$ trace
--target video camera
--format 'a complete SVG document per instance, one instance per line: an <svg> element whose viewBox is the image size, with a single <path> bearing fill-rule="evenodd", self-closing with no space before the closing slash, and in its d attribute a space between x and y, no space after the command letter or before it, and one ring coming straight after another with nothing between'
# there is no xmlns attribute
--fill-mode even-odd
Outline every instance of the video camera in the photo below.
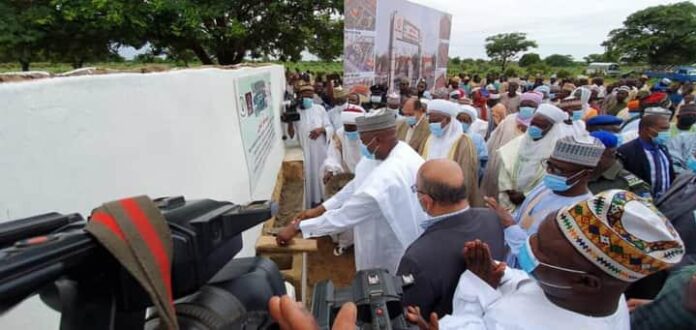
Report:
<svg viewBox="0 0 696 330"><path fill-rule="evenodd" d="M280 118L282 122L287 123L296 122L300 120L300 115L297 110L298 106L302 106L302 103L298 95L288 92L285 93L285 98L282 104L284 106L284 110Z"/></svg>
<svg viewBox="0 0 696 330"><path fill-rule="evenodd" d="M78 214L50 213L0 224L0 314L4 313L26 298L38 293L45 304L62 313L60 330L87 329L157 329L161 325L157 313L146 316L147 308L152 305L150 298L139 284L84 228L87 222ZM266 201L253 202L244 206L210 199L187 201L182 196L155 200L169 227L173 241L172 290L178 322L181 329L264 329L274 325L267 311L267 302L272 296L286 294L282 276L274 263L264 258L231 259L242 249L242 232L270 218L276 212L277 204Z"/></svg>
<svg viewBox="0 0 696 330"><path fill-rule="evenodd" d="M359 271L354 278L351 287L340 289L336 289L331 281L320 282L315 285L312 303L312 312L321 330L330 330L343 303L354 302L357 306L357 322L356 326L360 329L408 329L412 328L406 320L401 300L403 293L403 287L411 286L414 282L413 276L404 276L398 277L391 275L385 270L377 269Z"/></svg>

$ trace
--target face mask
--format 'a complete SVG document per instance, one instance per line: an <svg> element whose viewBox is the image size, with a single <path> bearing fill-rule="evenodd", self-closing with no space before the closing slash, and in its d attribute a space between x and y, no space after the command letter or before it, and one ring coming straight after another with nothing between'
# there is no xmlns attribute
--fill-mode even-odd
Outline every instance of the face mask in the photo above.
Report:
<svg viewBox="0 0 696 330"><path fill-rule="evenodd" d="M370 100L371 100L372 103L381 103L382 99L382 97L380 96L371 96Z"/></svg>
<svg viewBox="0 0 696 330"><path fill-rule="evenodd" d="M661 131L663 132L658 132L657 136L653 138L653 142L656 144L660 145L664 145L668 142L670 138L670 134L669 131Z"/></svg>
<svg viewBox="0 0 696 330"><path fill-rule="evenodd" d="M534 140L538 140L542 138L543 136L543 130L540 128L534 125L531 125L527 130L527 134Z"/></svg>
<svg viewBox="0 0 696 330"><path fill-rule="evenodd" d="M438 137L442 137L444 134L444 130L439 122L434 122L436 123L431 123L429 124L431 133L435 136Z"/></svg>
<svg viewBox="0 0 696 330"><path fill-rule="evenodd" d="M526 272L529 276L545 286L560 289L573 289L569 286L557 285L542 281L536 278L533 273L540 265L557 270L577 274L586 274L586 272L555 266L541 262L537 259L533 253L530 242L531 236L529 236L521 248L517 256L518 261L522 270Z"/></svg>
<svg viewBox="0 0 696 330"><path fill-rule="evenodd" d="M526 107L520 107L518 115L521 119L526 120L532 117L534 113L535 109L536 108L524 106Z"/></svg>
<svg viewBox="0 0 696 330"><path fill-rule="evenodd" d="M615 135L617 139L617 145L619 146L623 145L624 139L623 135L619 134L615 134Z"/></svg>
<svg viewBox="0 0 696 330"><path fill-rule="evenodd" d="M374 143L374 137L373 140L367 145L362 144L360 145L361 155L367 159L373 160L375 159L375 155L376 149L375 152L370 152L368 148L368 146L372 144L373 141Z"/></svg>
<svg viewBox="0 0 696 330"><path fill-rule="evenodd" d="M640 112L629 112L629 115L631 119L632 119L636 118L640 116Z"/></svg>
<svg viewBox="0 0 696 330"><path fill-rule="evenodd" d="M579 111L573 111L572 118L573 121L577 121L581 120L583 115L583 111L581 110L577 110Z"/></svg>
<svg viewBox="0 0 696 330"><path fill-rule="evenodd" d="M303 104L302 108L306 110L307 109L311 109L313 106L314 102L312 98L303 98Z"/></svg>
<svg viewBox="0 0 696 330"><path fill-rule="evenodd" d="M415 116L410 116L406 117L406 123L410 126L412 127L416 125L417 121Z"/></svg>
<svg viewBox="0 0 696 330"><path fill-rule="evenodd" d="M688 169L692 171L694 173L696 173L696 157L695 159L693 155L691 156L690 156L686 164Z"/></svg>
<svg viewBox="0 0 696 330"><path fill-rule="evenodd" d="M470 124L465 122L462 122L461 124L463 131L463 132L467 133L470 127Z"/></svg>
<svg viewBox="0 0 696 330"><path fill-rule="evenodd" d="M546 187L551 190L555 192L564 192L576 185L579 181L572 184L568 184L568 180L569 181L582 174L585 171L582 171L575 174L570 177L564 177L564 176L547 173L544 175L543 182Z"/></svg>
<svg viewBox="0 0 696 330"><path fill-rule="evenodd" d="M679 124L678 126L691 128L690 127L695 123L696 123L696 117L692 116L689 116L685 117L679 118L678 123Z"/></svg>
<svg viewBox="0 0 696 330"><path fill-rule="evenodd" d="M359 133L356 131L350 132L346 131L344 134L347 139L351 141L355 141L359 139Z"/></svg>

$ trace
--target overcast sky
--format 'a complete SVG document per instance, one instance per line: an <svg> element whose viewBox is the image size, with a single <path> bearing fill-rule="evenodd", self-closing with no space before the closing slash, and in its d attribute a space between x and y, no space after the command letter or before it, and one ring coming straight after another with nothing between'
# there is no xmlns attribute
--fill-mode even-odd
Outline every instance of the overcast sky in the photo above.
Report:
<svg viewBox="0 0 696 330"><path fill-rule="evenodd" d="M411 1L453 14L452 36L450 42L450 57L473 58L487 58L485 51L485 38L498 33L523 32L528 34L528 38L537 42L539 47L529 51L538 53L543 57L553 54L572 55L577 61L592 53L601 53L604 49L600 46L612 29L619 28L627 17L636 11L655 5L674 3L679 1L635 0L587 0L583 1L517 0L476 1L432 0L411 0Z"/></svg>

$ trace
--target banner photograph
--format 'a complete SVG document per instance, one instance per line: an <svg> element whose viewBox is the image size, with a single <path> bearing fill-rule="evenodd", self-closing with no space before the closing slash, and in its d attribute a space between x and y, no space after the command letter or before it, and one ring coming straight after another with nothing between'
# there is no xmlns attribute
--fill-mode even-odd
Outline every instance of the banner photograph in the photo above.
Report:
<svg viewBox="0 0 696 330"><path fill-rule="evenodd" d="M394 91L402 79L407 79L413 87L421 77L426 80L429 89L445 86L452 15L434 9L400 0L345 0L344 60L345 84L348 88L358 85L388 84L390 91Z"/></svg>

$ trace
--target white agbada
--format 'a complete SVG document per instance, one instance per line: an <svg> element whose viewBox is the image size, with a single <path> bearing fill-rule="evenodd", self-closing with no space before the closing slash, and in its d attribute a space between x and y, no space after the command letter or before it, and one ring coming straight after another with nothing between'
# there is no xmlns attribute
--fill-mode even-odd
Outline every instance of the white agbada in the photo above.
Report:
<svg viewBox="0 0 696 330"><path fill-rule="evenodd" d="M612 330L630 330L630 318L627 306L623 296L619 299L617 308L614 314L604 317L591 317L561 308L550 302L537 283L521 270L506 268L500 285L496 291L477 276L467 270L461 276L453 300L453 314L443 317L439 323L439 329L444 330L456 329L473 330L547 330L570 329Z"/></svg>
<svg viewBox="0 0 696 330"><path fill-rule="evenodd" d="M356 117L365 115L365 110L361 107L352 105L342 110L339 114L341 125L336 131L336 133L330 141L326 159L323 164L321 170L322 176L329 171L334 174L349 173L355 173L355 169L361 158L360 148L361 142L359 138L351 141L347 136L343 124L350 125L356 125Z"/></svg>
<svg viewBox="0 0 696 330"><path fill-rule="evenodd" d="M354 228L355 246L355 258L357 271L375 268L387 269L390 273L395 274L401 258L406 249L422 232L419 224L426 216L411 188L415 183L418 169L425 161L407 144L400 141L384 161L362 158L356 167L355 178L330 199L322 204L327 210L322 216L300 222L300 228L304 238L316 237L338 233L350 228Z"/></svg>
<svg viewBox="0 0 696 330"><path fill-rule="evenodd" d="M338 105L333 107L332 109L328 111L329 120L335 132L336 131L344 125L341 118L341 114L346 107L347 107L347 103L344 104L339 106Z"/></svg>
<svg viewBox="0 0 696 330"><path fill-rule="evenodd" d="M300 115L300 120L294 123L295 127L295 135L299 142L302 148L304 156L304 169L305 185L304 189L305 197L305 208L311 208L313 204L317 204L321 202L323 197L322 176L320 169L323 163L326 158L328 146L328 137L332 136L334 131L324 106L314 104L311 109L304 110L297 108ZM310 132L315 129L322 127L324 128L326 132L314 140L310 139Z"/></svg>

